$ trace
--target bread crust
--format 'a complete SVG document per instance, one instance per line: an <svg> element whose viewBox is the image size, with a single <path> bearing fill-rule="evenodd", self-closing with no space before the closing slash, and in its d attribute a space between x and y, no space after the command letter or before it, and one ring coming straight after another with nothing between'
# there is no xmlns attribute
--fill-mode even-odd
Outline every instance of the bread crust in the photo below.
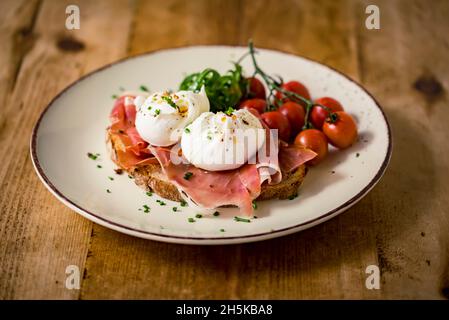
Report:
<svg viewBox="0 0 449 320"><path fill-rule="evenodd" d="M111 158L117 165L119 167L133 177L136 184L143 189L154 192L164 198L174 201L181 201L182 199L181 195L175 185L168 180L162 170L161 166L157 164L149 164L131 168L129 169L121 168L116 159L116 148L120 148L120 144L115 141L113 136L108 133L107 134L107 143ZM270 185L266 182L261 185L261 192L256 200L283 199L287 199L296 196L299 188L307 172L307 169L305 165L301 165L297 169L290 173L283 173L283 179L279 184Z"/></svg>

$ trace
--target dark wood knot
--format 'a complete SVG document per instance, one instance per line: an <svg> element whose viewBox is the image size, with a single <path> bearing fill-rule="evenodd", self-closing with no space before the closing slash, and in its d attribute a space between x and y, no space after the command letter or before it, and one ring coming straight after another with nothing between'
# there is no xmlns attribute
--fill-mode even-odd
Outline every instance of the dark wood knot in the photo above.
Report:
<svg viewBox="0 0 449 320"><path fill-rule="evenodd" d="M443 88L440 82L432 75L423 75L416 80L413 86L417 90L423 94L428 98L433 99L437 97L442 94L443 90Z"/></svg>
<svg viewBox="0 0 449 320"><path fill-rule="evenodd" d="M61 37L57 42L57 46L60 50L70 52L78 52L84 50L85 46L84 43L74 38L70 37Z"/></svg>

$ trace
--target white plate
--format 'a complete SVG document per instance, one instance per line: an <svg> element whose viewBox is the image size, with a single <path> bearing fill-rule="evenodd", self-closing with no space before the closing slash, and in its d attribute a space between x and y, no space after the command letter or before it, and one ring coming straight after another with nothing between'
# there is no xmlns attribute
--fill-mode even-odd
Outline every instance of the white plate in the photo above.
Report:
<svg viewBox="0 0 449 320"><path fill-rule="evenodd" d="M123 60L96 71L80 79L56 96L42 114L34 129L31 141L31 152L34 166L39 176L48 189L63 203L83 216L103 226L134 236L160 241L189 244L227 244L257 241L282 236L311 227L335 216L356 203L378 182L387 167L391 153L391 138L389 126L382 110L370 94L355 82L335 70L311 60L280 52L261 49L258 58L259 65L269 73L281 75L286 80L299 80L307 86L313 98L328 96L338 99L357 120L360 138L354 146L344 151L333 151L324 162L309 171L296 199L292 200L274 200L259 202L256 214L258 218L248 223L233 221L237 209L230 208L222 209L220 217L204 217L193 223L188 222L188 217L194 217L196 212L166 199L167 206L160 206L155 200L160 198L155 195L148 197L126 174L119 176L114 173L114 165L108 156L105 143L105 131L113 102L111 95L120 93L119 88L136 89L143 84L152 90L176 89L185 74L211 67L223 72L231 67L230 61L239 58L247 49L242 47L210 46L199 46L163 50ZM95 161L86 156L87 152L100 153L100 159ZM251 64L248 58L243 65L248 74L252 71ZM140 209L146 203L151 209L151 213L145 213ZM172 212L175 205L181 212Z"/></svg>

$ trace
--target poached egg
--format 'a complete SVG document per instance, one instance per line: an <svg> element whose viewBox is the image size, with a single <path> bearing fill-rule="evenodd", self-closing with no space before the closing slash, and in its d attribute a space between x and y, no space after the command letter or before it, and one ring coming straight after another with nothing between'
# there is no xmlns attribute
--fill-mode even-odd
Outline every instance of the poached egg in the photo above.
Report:
<svg viewBox="0 0 449 320"><path fill-rule="evenodd" d="M192 91L181 91L173 93L166 92L156 92L147 97L143 96L138 96L133 100L137 111L135 122L136 129L142 139L154 146L169 146L175 144L180 140L185 127L191 123L203 113L210 111L210 105L203 85L200 92L196 93Z"/></svg>
<svg viewBox="0 0 449 320"><path fill-rule="evenodd" d="M240 109L228 114L221 112L216 113L208 112L203 113L195 120L191 124L187 126L182 134L181 143L182 155L192 164L197 167L210 171L232 170L237 168L246 163L256 163L256 155L258 150L264 145L266 137L265 130L257 117L245 109Z"/></svg>

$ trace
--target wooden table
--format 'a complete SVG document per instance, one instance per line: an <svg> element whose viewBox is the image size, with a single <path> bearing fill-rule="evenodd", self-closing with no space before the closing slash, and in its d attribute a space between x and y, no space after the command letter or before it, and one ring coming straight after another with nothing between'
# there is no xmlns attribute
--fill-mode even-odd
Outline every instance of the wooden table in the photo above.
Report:
<svg viewBox="0 0 449 320"><path fill-rule="evenodd" d="M0 150L2 161L0 168L0 297L4 299L45 298L69 299L118 298L238 299L363 298L449 298L449 98L446 91L449 87L449 1L248 1L230 0L111 1L1 0L0 5ZM32 128L43 108L59 91L84 74L120 58L159 48L199 44L245 45L250 36L258 46L279 49L312 58L330 65L363 83L382 104L392 125L394 141L393 155L390 166L381 182L356 206L330 221L308 230L278 239L253 244L205 247L167 244L144 240L121 234L92 223L64 206L47 191L34 172L29 156L29 141ZM81 9L81 29L69 31L65 27L65 7L74 3ZM369 30L365 28L366 6L373 3L380 7L381 30ZM67 265L77 265L83 273L80 290L65 289ZM372 263L381 269L381 290L367 290L365 268Z"/></svg>

